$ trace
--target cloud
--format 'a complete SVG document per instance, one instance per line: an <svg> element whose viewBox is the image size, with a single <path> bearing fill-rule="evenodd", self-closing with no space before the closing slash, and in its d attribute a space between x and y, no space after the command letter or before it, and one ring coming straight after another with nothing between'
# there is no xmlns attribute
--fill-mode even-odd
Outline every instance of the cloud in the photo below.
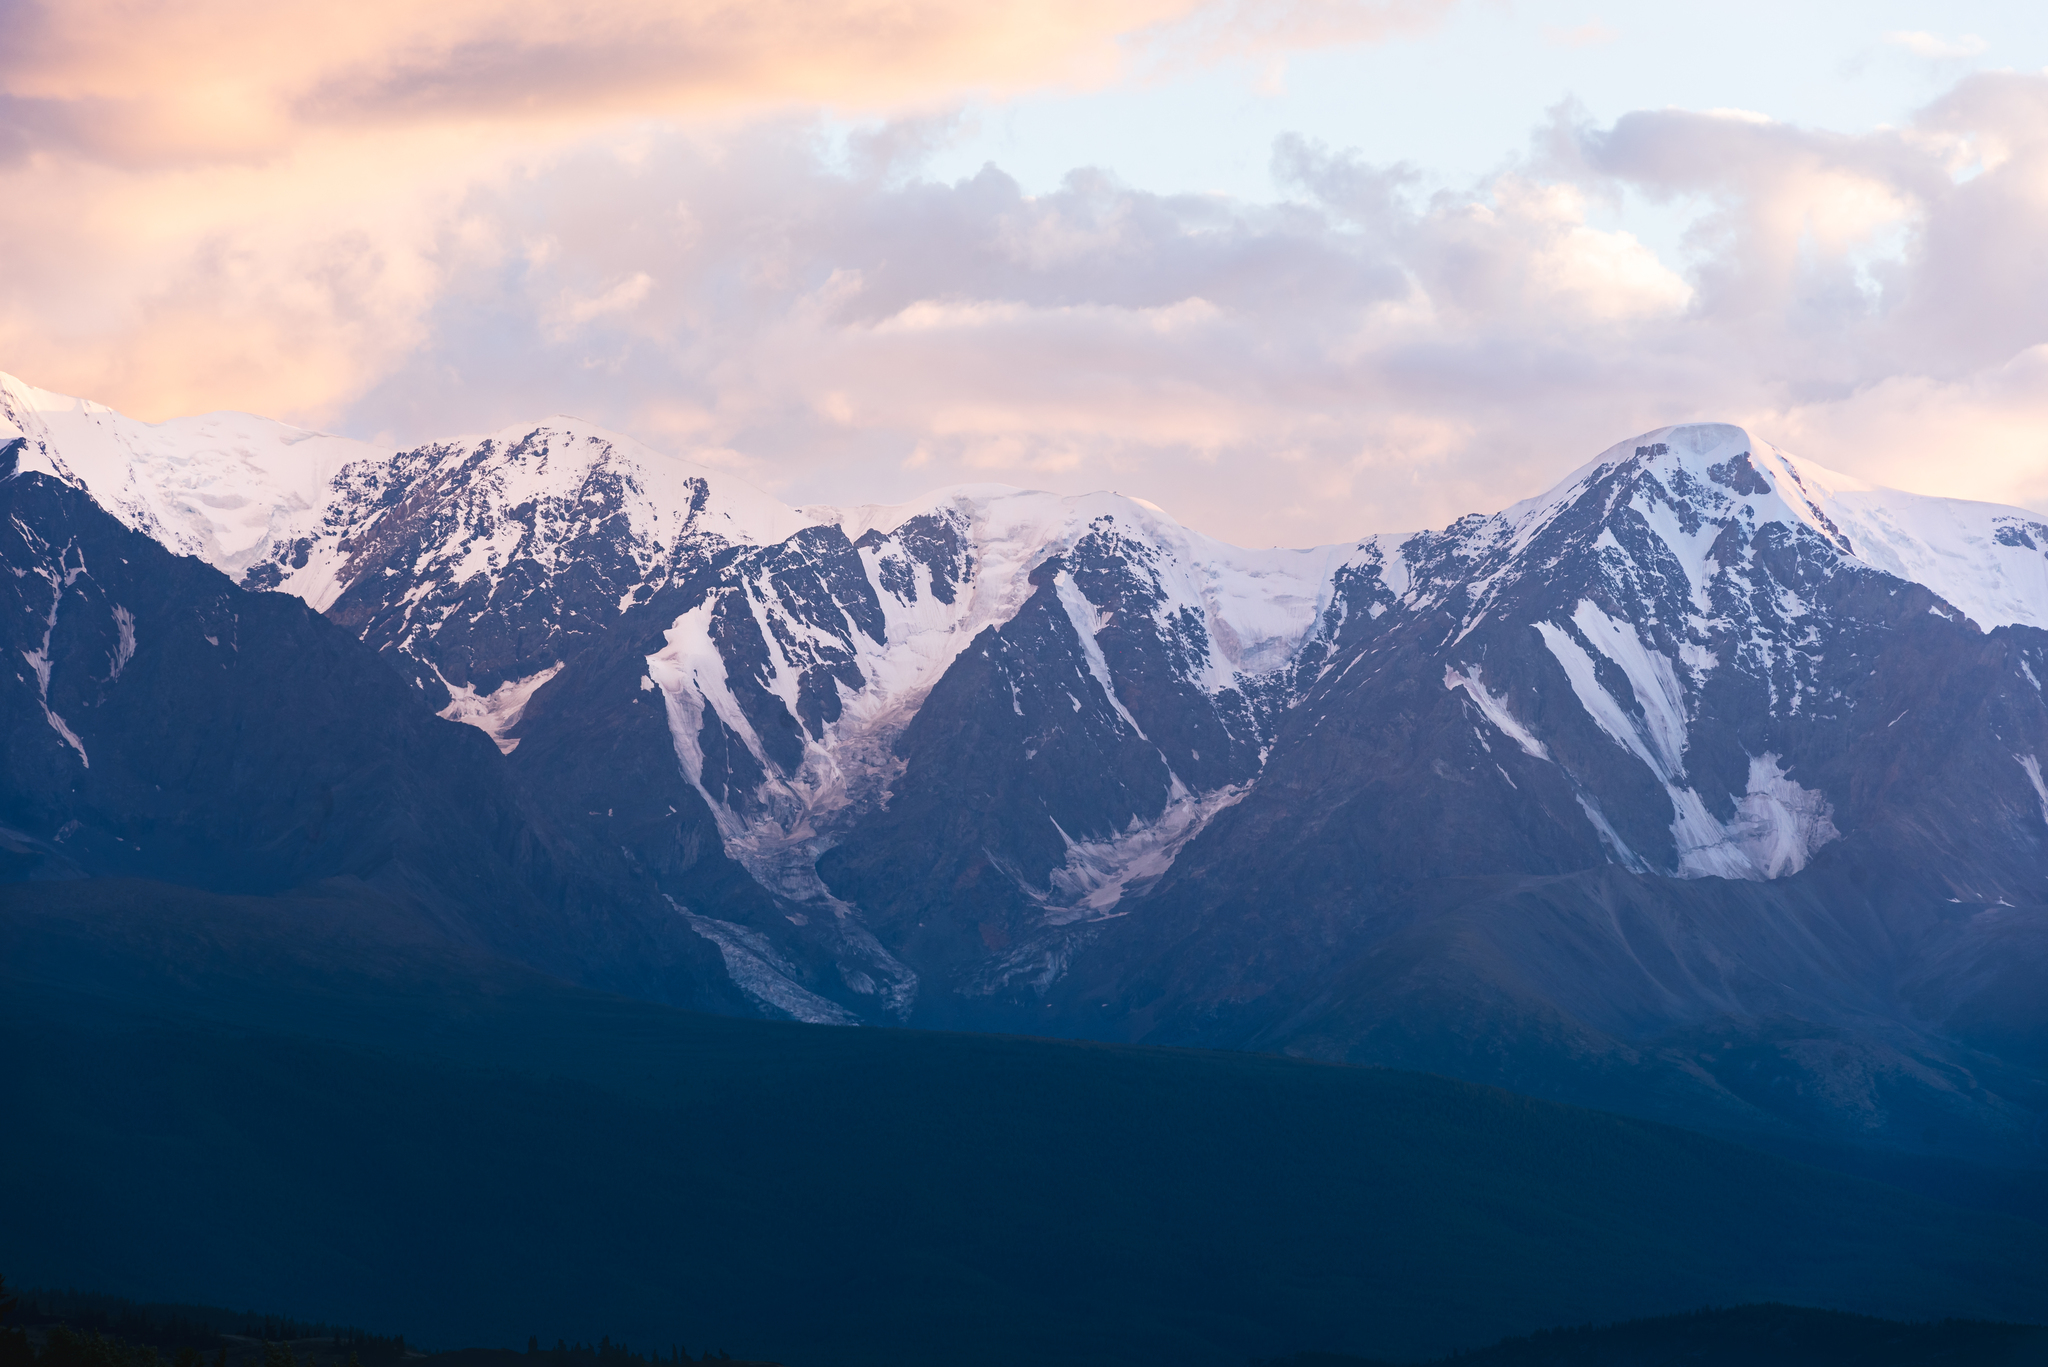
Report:
<svg viewBox="0 0 2048 1367"><path fill-rule="evenodd" d="M1608 443L1673 420L1733 419L1829 465L1909 487L2046 503L2048 257L2048 77L1983 72L1963 79L1905 126L1853 136L1713 112L1645 109L1602 124L1561 108L1508 170L1462 187L1295 137L1274 147L1275 203L1147 192L1083 167L1051 193L1031 195L998 168L939 182L922 169L951 126L944 110L873 121L841 144L805 109L692 121L645 117L513 137L502 122L424 121L401 137L298 125L281 153L133 166L36 150L0 174L10 289L0 296L0 368L151 417L228 405L404 443L567 410L757 481L798 502L894 501L948 481L995 479L1073 491L1109 486L1144 495L1207 532L1251 544L1303 544L1442 522L1537 491ZM1664 259L1611 220L1614 208L1648 199L1689 221L1682 255Z"/></svg>
<svg viewBox="0 0 2048 1367"><path fill-rule="evenodd" d="M714 152L673 138L626 166L597 149L477 197L462 212L503 226L491 251L456 253L423 353L348 410L348 427L415 434L501 422L528 395L641 432L684 454L748 452L751 476L805 502L904 499L939 481L974 479L1139 490L1214 531L1262 543L1330 539L1398 520L1435 520L1499 498L1497 435L1470 410L1474 392L1535 388L1618 335L1683 316L1692 289L1630 236L1591 228L1577 188L1509 177L1480 195L1413 200L1405 175L1295 141L1279 150L1309 201L1265 206L1137 191L1097 172L1077 172L1055 193L1032 197L994 168L953 184L867 180L830 169L795 124L761 129ZM561 298L589 299L639 276L663 282L632 310L589 315L572 335L558 334ZM489 339L539 334L560 340L505 357ZM1577 463L1567 445L1542 452L1538 469ZM563 245L538 257L513 245L537 239ZM675 203L696 205L683 227Z"/></svg>
<svg viewBox="0 0 2048 1367"><path fill-rule="evenodd" d="M946 480L996 479L1076 490L1108 485L1142 493L1210 532L1253 543L1299 543L1434 523L1535 491L1606 443L1671 420L1732 418L1827 463L1895 483L2003 499L2048 499L2037 432L2048 265L2027 248L2048 226L2048 79L1993 74L1968 78L1906 128L1855 136L1678 110L1642 111L1598 127L1561 112L1517 168L1466 190L1428 190L1417 172L1290 137L1274 149L1280 203L1147 193L1086 169L1035 197L994 167L953 183L831 162L798 119L713 143L656 137L629 161L595 145L470 197L460 214L495 226L489 250L447 245L438 261L449 283L424 325L429 340L344 412L349 427L412 434L499 422L543 392L680 452L723 461L803 502L900 500ZM1596 224L1593 205L1625 195L1662 199L1692 216L1688 262L1665 262L1627 232ZM661 282L629 309L596 312L558 333L561 299L596 299L638 277ZM549 338L506 355L490 338Z"/></svg>
<svg viewBox="0 0 2048 1367"><path fill-rule="evenodd" d="M1596 19L1584 24L1569 28L1546 26L1543 31L1543 39L1547 45L1574 49L1608 45L1621 37L1617 30Z"/></svg>
<svg viewBox="0 0 2048 1367"><path fill-rule="evenodd" d="M1989 48L1987 42L1977 35L1964 35L1954 40L1947 40L1926 31L1891 31L1883 34L1883 41L1889 45L1901 48L1918 56L1937 61L1961 60L1981 55Z"/></svg>
<svg viewBox="0 0 2048 1367"><path fill-rule="evenodd" d="M919 109L974 93L999 95L1050 86L1100 86L1139 64L1191 62L1365 40L1429 26L1451 0L872 0L621 0L601 6L566 6L541 0L350 0L188 0L142 5L128 0L0 0L0 157L42 150L134 166L277 158L319 131L501 126L548 138L619 119L716 116L825 105L856 111Z"/></svg>
<svg viewBox="0 0 2048 1367"><path fill-rule="evenodd" d="M571 293L565 294L557 318L556 330L558 334L605 315L631 312L646 299L654 284L654 278L643 271L635 273L595 295L581 296Z"/></svg>
<svg viewBox="0 0 2048 1367"><path fill-rule="evenodd" d="M1449 0L1212 0L1172 19L1154 24L1125 38L1125 46L1136 58L1158 70L1235 57L1266 58L1272 54L1410 36L1435 28L1453 7Z"/></svg>

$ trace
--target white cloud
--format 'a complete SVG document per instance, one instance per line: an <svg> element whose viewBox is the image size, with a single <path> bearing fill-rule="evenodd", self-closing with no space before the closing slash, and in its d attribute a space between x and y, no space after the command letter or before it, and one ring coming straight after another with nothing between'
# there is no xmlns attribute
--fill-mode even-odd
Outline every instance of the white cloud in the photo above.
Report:
<svg viewBox="0 0 2048 1367"><path fill-rule="evenodd" d="M1276 149L1276 167L1297 198L1273 205L1141 192L1089 171L1035 198L994 168L954 183L832 169L800 122L761 127L718 144L656 137L632 167L593 149L474 195L462 214L499 225L488 241L560 243L552 256L450 251L428 343L351 409L351 427L418 432L490 425L537 405L597 415L683 452L746 453L748 474L804 502L899 500L943 481L979 479L1140 492L1210 532L1251 543L1310 542L1442 521L1534 491L1608 442L1670 420L1744 420L1825 462L1879 478L1997 498L2043 498L2028 358L2048 337L2048 273L2022 247L2048 227L2048 142L2033 134L2048 80L1976 77L1908 129L1853 137L1668 110L1543 132L1544 155L1467 193L1421 195L1411 174L1293 139ZM1590 202L1624 189L1696 205L1690 270L1591 220ZM571 341L508 353L486 339L536 336L561 298L598 298L639 274L662 281L630 310L592 314ZM1962 183L1950 173L1959 139L2009 144L2007 160Z"/></svg>
<svg viewBox="0 0 2048 1367"><path fill-rule="evenodd" d="M1611 44L1621 36L1618 31L1595 18L1583 24L1568 28L1550 26L1543 30L1544 41L1552 46L1576 49Z"/></svg>
<svg viewBox="0 0 2048 1367"><path fill-rule="evenodd" d="M0 369L156 416L227 405L407 441L572 411L811 502L897 501L942 482L986 479L1142 494L1206 531L1250 544L1303 543L1431 524L1532 493L1610 442L1668 421L1733 418L1831 465L1880 480L1989 498L2044 501L2048 322L2048 76L1970 75L1903 128L1845 136L1757 118L1645 109L1600 127L1560 115L1510 170L1467 188L1430 190L1418 171L1287 138L1273 152L1282 203L1144 192L1088 168L1035 197L997 168L943 184L919 173L948 123L943 114L878 125L836 153L805 112L689 125L650 120L528 141L452 126L389 140L310 134L274 159L131 170L41 154L0 175L15 212L0 222L11 287L0 299ZM1661 201L1691 218L1683 258L1663 258L1595 210L1629 198Z"/></svg>
<svg viewBox="0 0 2048 1367"><path fill-rule="evenodd" d="M609 314L629 313L645 300L655 283L653 277L644 272L636 272L595 296L581 296L571 292L565 293L557 316L567 325L583 324Z"/></svg>
<svg viewBox="0 0 2048 1367"><path fill-rule="evenodd" d="M1965 59L1981 55L1988 49L1988 43L1977 35L1964 35L1951 41L1926 31L1891 31L1883 34L1883 42L1927 59L1941 61Z"/></svg>

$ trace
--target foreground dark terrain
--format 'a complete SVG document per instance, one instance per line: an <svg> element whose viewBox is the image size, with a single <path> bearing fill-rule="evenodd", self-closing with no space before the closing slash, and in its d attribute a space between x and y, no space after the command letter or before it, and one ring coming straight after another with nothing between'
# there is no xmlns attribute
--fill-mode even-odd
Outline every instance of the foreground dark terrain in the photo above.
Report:
<svg viewBox="0 0 2048 1367"><path fill-rule="evenodd" d="M208 1361L219 1367L501 1367L674 1367L694 1361L769 1367L710 1347L697 1354L680 1342L642 1352L606 1336L593 1345L530 1336L525 1351L497 1348L434 1349L355 1329L190 1304L147 1304L91 1293L32 1291L22 1297L13 1316L24 1328L0 1324L0 1367L197 1367ZM2048 1360L2048 1327L1984 1321L1907 1322L1767 1303L1595 1326L1577 1326L1503 1340L1488 1348L1430 1361L1474 1367L1987 1367L2029 1367ZM1383 1360L1307 1351L1279 1358L1250 1360L1249 1367L1397 1367ZM978 1352L964 1351L957 1361L980 1362Z"/></svg>
<svg viewBox="0 0 2048 1367"><path fill-rule="evenodd" d="M1413 1359L1547 1327L1770 1299L1892 1316L2048 1320L2048 1225L1941 1203L1681 1131L1432 1077L1258 1056L778 1023L700 1015L569 986L433 935L359 888L242 899L136 882L74 881L10 886L0 896L0 1047L13 1064L0 1164L16 1175L0 1256L22 1282L294 1307L460 1345L531 1332L667 1343L678 1329L784 1361L852 1364L1031 1363L1235 1363L1307 1349Z"/></svg>
<svg viewBox="0 0 2048 1367"><path fill-rule="evenodd" d="M548 1348L532 1337L524 1354L505 1349L437 1349L407 1342L405 1336L368 1333L359 1328L301 1321L289 1317L187 1303L145 1303L99 1293L32 1289L12 1297L0 1283L0 1366L16 1367L201 1367L392 1367L407 1362L433 1367L649 1367L695 1361L731 1363L738 1367L768 1367L708 1346L697 1353L680 1343L639 1351L603 1336L595 1345L558 1339Z"/></svg>
<svg viewBox="0 0 2048 1367"><path fill-rule="evenodd" d="M1608 1326L1580 1326L1505 1340L1492 1347L1442 1360L1469 1367L2027 1367L2048 1361L2048 1327L1950 1320L1931 1323L1909 1323L1766 1303L1648 1319ZM1393 1367L1385 1362L1309 1351L1253 1367Z"/></svg>

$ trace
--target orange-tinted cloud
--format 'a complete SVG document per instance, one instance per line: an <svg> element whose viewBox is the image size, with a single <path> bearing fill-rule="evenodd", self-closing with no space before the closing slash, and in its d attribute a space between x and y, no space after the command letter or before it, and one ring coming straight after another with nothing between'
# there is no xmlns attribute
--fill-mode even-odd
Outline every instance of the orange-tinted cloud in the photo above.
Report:
<svg viewBox="0 0 2048 1367"><path fill-rule="evenodd" d="M946 133L944 113L889 121L828 152L814 114L758 108L824 97L830 54L736 90L718 117L616 117L603 89L562 76L509 118L507 64L463 65L461 6L404 42L333 37L324 56L291 56L244 156L222 139L153 162L36 143L1 171L1 368L153 418L225 406L406 441L568 410L737 470L800 501L892 500L961 478L1138 492L1219 536L1292 544L1438 522L1533 491L1607 442L1671 420L1733 418L1827 463L1890 482L1992 498L2044 500L2040 381L2048 324L2048 77L1972 76L1904 128L1844 137L1740 115L1647 110L1601 128L1557 120L1513 171L1464 190L1425 193L1419 175L1290 138L1275 150L1283 204L1145 193L1092 170L1034 196L994 168L952 184L922 178L919 161ZM1002 51L890 88L904 102L1029 69L1041 80L1119 60L1140 72L1216 50L1218 17L1238 23L1242 50L1422 20L1398 8L1296 12L1244 7L1121 11L1024 56ZM142 54L122 49L66 87L63 44L42 32L39 99L83 107L134 74L134 99L180 98ZM1693 206L1687 260L1662 259L1587 208L1622 191ZM440 94L356 109L348 94L429 70L450 72ZM134 28L169 55L201 40L144 13ZM242 70L228 47L192 55L195 82Z"/></svg>
<svg viewBox="0 0 2048 1367"><path fill-rule="evenodd" d="M1665 112L1546 133L1547 155L1468 193L1423 195L1411 175L1294 140L1281 145L1276 168L1296 196L1280 206L1150 194L1090 172L1034 197L994 169L955 184L846 172L821 159L795 125L706 145L660 138L625 157L594 146L465 205L496 237L452 267L420 351L348 410L350 429L410 436L498 421L539 401L636 430L662 445L729 464L801 501L889 500L962 478L1139 492L1218 535L1290 544L1434 522L1534 491L1606 443L1670 420L1731 418L1848 471L1932 491L2021 500L2047 498L2033 394L2048 333L2048 269L2014 245L2048 228L2048 144L2027 141L2035 110L2021 91L1965 86L1911 130L1848 138L1731 117ZM1697 261L1686 271L1589 218L1588 199L1625 185L1698 203ZM1993 168L1960 180L1955 172L1985 139L2008 149Z"/></svg>
<svg viewBox="0 0 2048 1367"><path fill-rule="evenodd" d="M978 92L1000 94L1050 85L1099 85L1131 66L1357 40L1431 24L1451 0L720 0L626 0L577 7L543 0L354 0L346 4L284 0L0 0L0 151L58 150L127 164L276 156L310 131L340 127L398 129L452 122L555 128L606 120L827 105L856 110L898 110Z"/></svg>

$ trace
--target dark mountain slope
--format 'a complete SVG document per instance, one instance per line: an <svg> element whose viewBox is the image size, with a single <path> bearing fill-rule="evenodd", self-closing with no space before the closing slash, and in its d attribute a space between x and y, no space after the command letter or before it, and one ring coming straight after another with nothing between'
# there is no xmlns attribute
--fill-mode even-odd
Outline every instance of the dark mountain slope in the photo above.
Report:
<svg viewBox="0 0 2048 1367"><path fill-rule="evenodd" d="M1052 876L1065 865L1072 840L1110 838L1130 825L1157 822L1177 781L1163 749L1125 719L1088 666L1080 637L1054 586L1066 566L1055 558L1032 573L1033 592L1009 623L983 631L945 674L896 744L906 768L887 805L869 814L817 866L834 893L861 907L878 934L919 971L970 993L1041 968ZM1231 741L1213 716L1137 692L1136 706L1152 702L1153 721L1176 714L1207 743L1226 779ZM958 1008L950 993L926 1008L935 1023ZM1099 585L1109 572L1099 561L1089 579Z"/></svg>
<svg viewBox="0 0 2048 1367"><path fill-rule="evenodd" d="M713 933L730 977L780 1014L848 1023L864 1005L872 1010L891 993L914 994L915 983L857 924L811 914L767 889L725 851L716 814L679 764L662 693L646 686L650 658L665 649L664 632L685 605L701 601L726 557L716 566L659 591L573 659L527 706L507 766L551 822L597 848L615 849L692 923ZM714 715L702 732L706 767L740 788L735 772L761 778L748 750Z"/></svg>
<svg viewBox="0 0 2048 1367"><path fill-rule="evenodd" d="M0 459L0 644L17 665L1 674L0 816L10 877L146 876L226 891L271 893L338 876L362 881L401 901L441 934L597 982L657 997L745 1010L707 945L684 930L610 850L566 838L518 795L494 746L476 730L426 715L413 692L363 644L292 596L239 590L218 572L121 526L81 492L39 472L16 475L11 447Z"/></svg>
<svg viewBox="0 0 2048 1367"><path fill-rule="evenodd" d="M1406 1063L1689 1123L2042 1167L2048 1011L2048 523L2020 510L1869 489L1718 423L1665 428L1612 448L1539 497L1435 531L1298 551L1242 551L1200 537L1141 500L961 486L897 508L801 509L567 420L399 454L329 449L332 469L294 455L304 435L256 423L248 460L225 460L204 432L153 428L0 382L25 465L93 491L130 524L327 607L446 712L488 730L511 761L438 760L336 828L367 833L381 886L419 885L457 925L466 886L522 930L527 961L643 995L678 997L668 963L708 966L732 1008L820 1021L1005 1029ZM73 574L59 554L22 580L11 726L23 737L20 826L50 847L92 738L82 731L125 650L111 604L60 614L47 652L44 590ZM163 875L259 887L361 867L277 842L325 798L269 771L236 804L242 883L150 864ZM438 753L398 725L360 746L366 760ZM65 836L93 840L111 811L151 813L156 777ZM180 668L203 681L229 647L196 645ZM435 800L452 776L478 799ZM153 749L189 743L168 723Z"/></svg>
<svg viewBox="0 0 2048 1367"><path fill-rule="evenodd" d="M2031 780L2048 745L2048 633L2020 625L1984 632L1927 589L1844 559L1821 530L1754 519L1664 455L1638 455L1598 469L1530 530L1478 520L1402 547L1416 611L1348 612L1323 673L1285 717L1260 782L1186 847L1153 892L1099 932L1039 1017L1085 1033L1176 1043L1282 1048L1328 1058L1431 1067L1528 1091L1702 1123L1807 1131L2019 1163L2041 1163L2048 1098L2036 1060L2048 1019L2048 943L2035 931L2048 904L2048 806ZM1707 567L1688 571L1650 530L1650 518L1690 518ZM1733 479L1758 503L1771 486L1747 464Z"/></svg>
<svg viewBox="0 0 2048 1367"><path fill-rule="evenodd" d="M428 936L357 889L250 900L106 880L0 889L0 1047L11 1061L12 1124L0 1136L0 1162L18 1174L0 1254L24 1281L89 1283L127 1294L292 1305L319 1317L404 1325L431 1341L481 1341L540 1330L664 1341L677 1325L795 1363L1231 1363L1310 1347L1377 1356L1420 1356L1536 1328L1770 1297L1896 1315L2048 1315L2048 1229L1938 1205L1682 1132L1427 1077L1275 1059L977 1036L834 1029L700 1016L576 989Z"/></svg>

